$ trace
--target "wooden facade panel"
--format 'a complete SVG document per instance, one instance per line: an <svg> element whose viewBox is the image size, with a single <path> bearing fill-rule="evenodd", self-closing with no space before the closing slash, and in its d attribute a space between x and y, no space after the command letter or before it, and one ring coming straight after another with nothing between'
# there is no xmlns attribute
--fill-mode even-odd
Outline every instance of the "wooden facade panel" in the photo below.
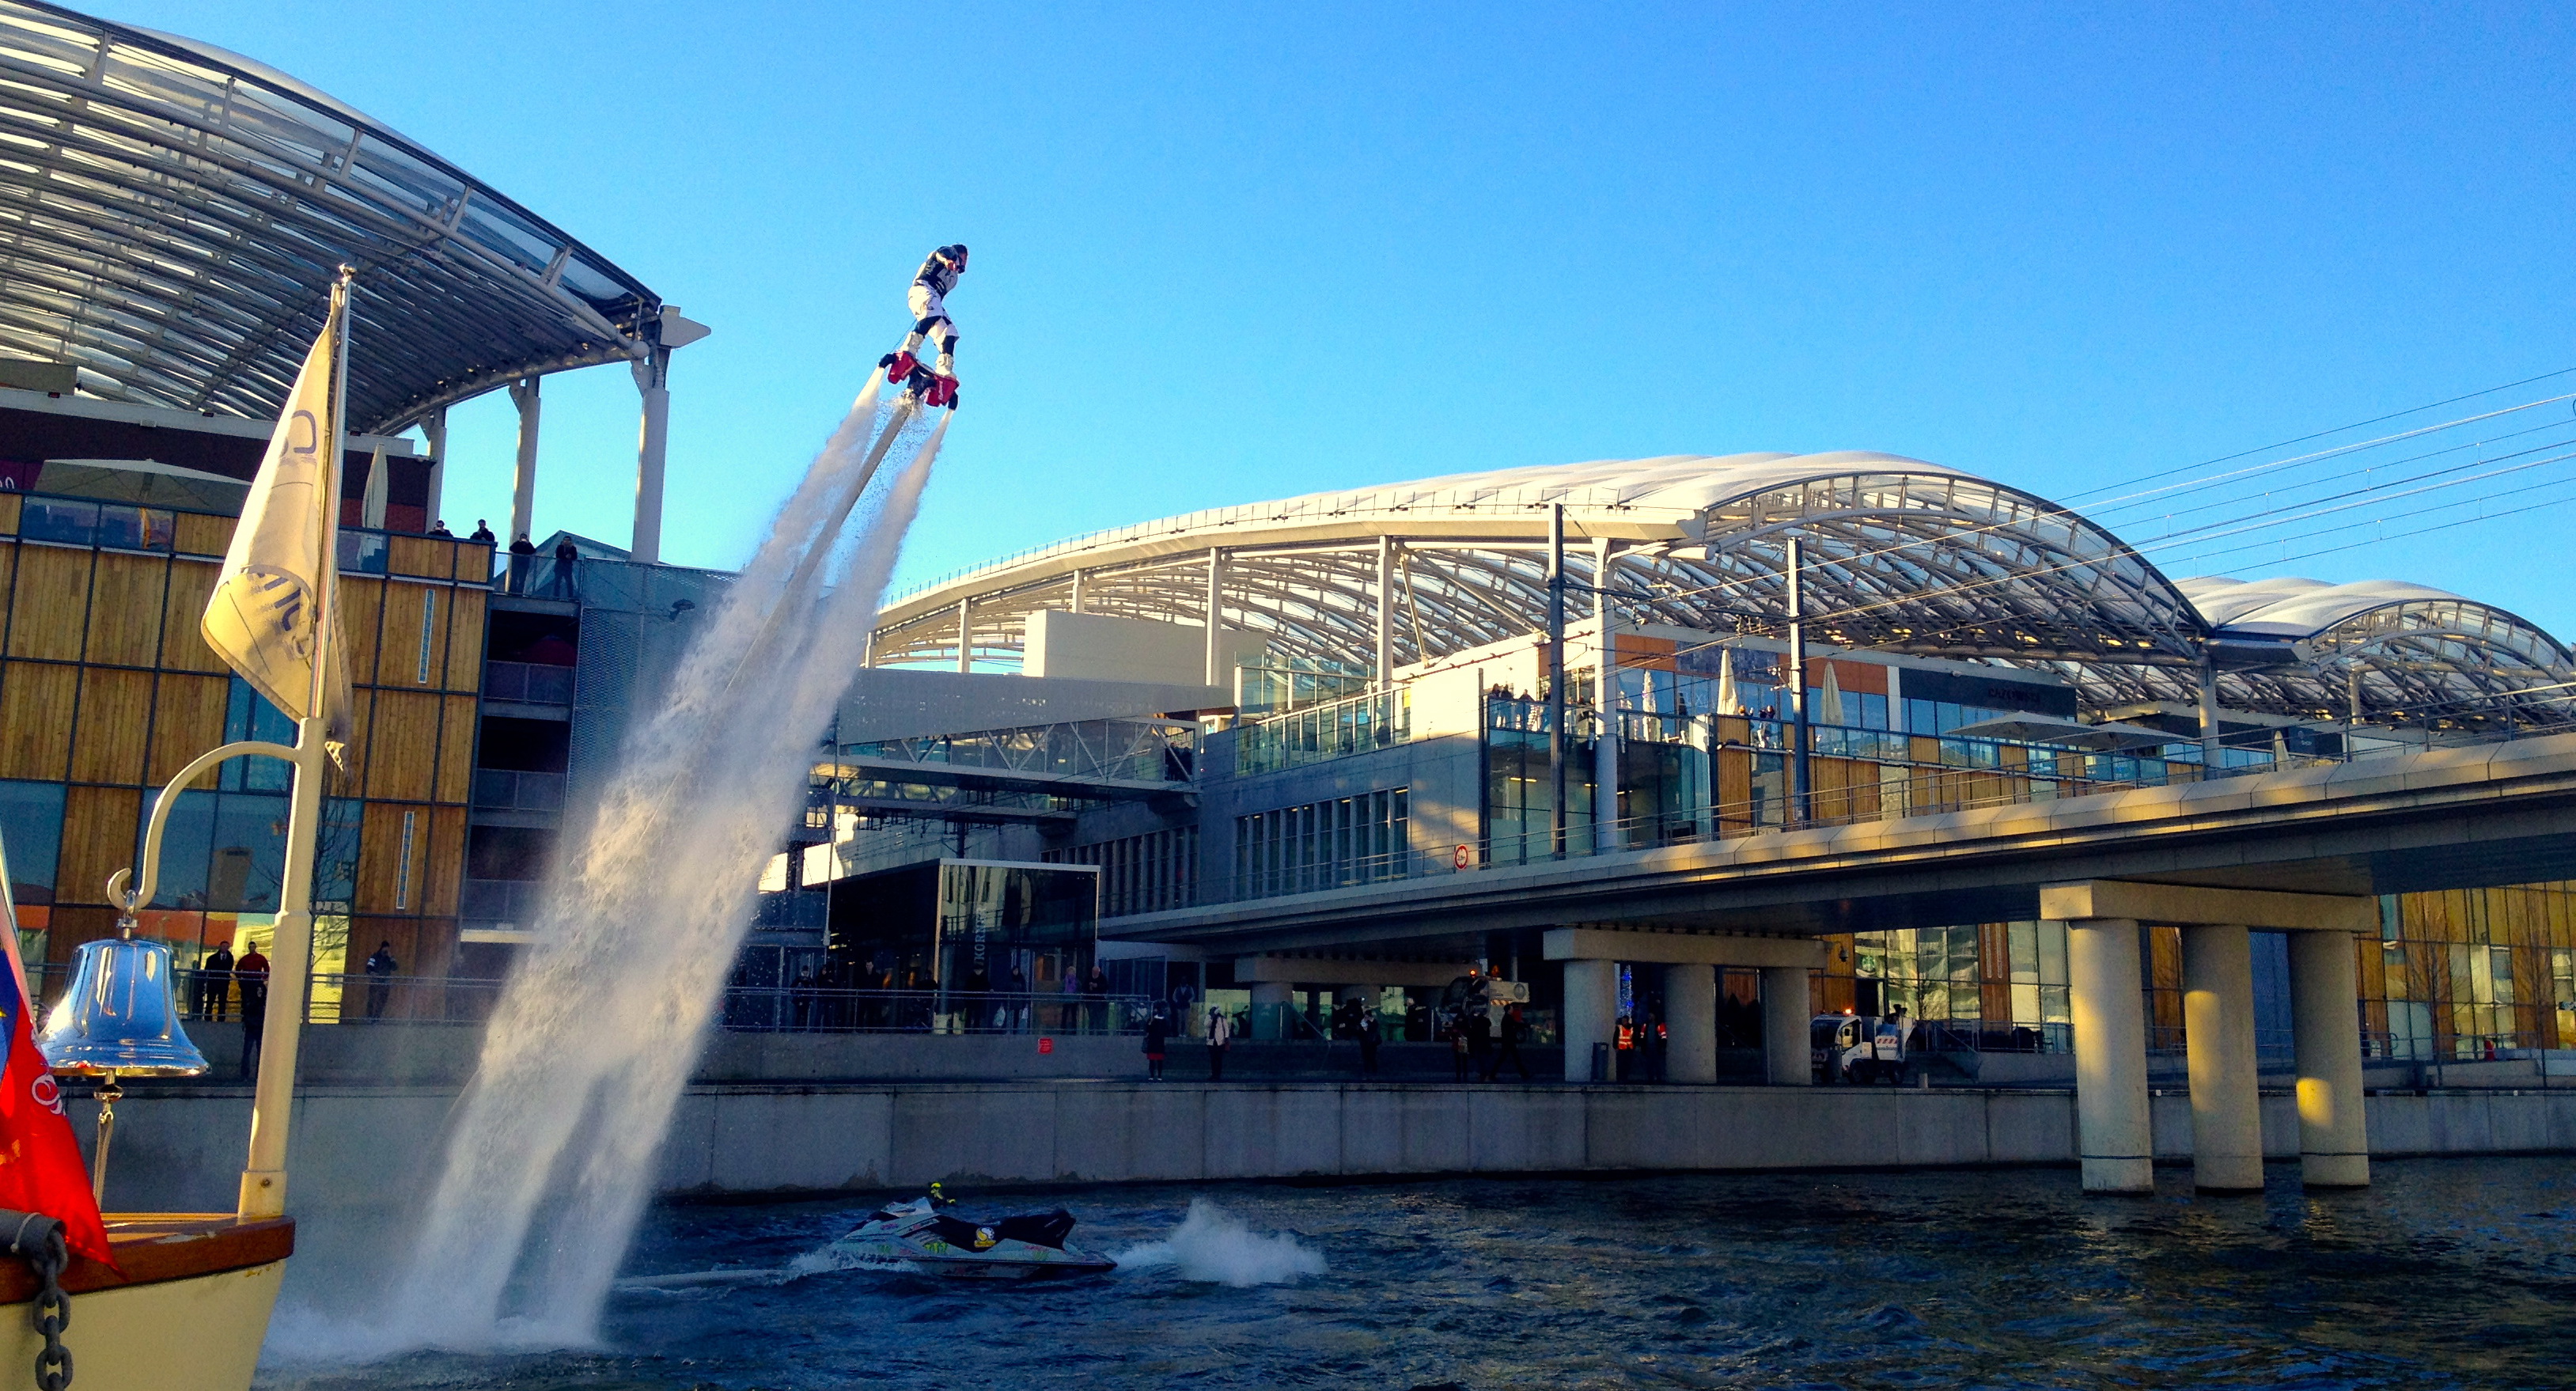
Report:
<svg viewBox="0 0 2576 1391"><path fill-rule="evenodd" d="M72 781L138 785L143 782L152 709L153 673L91 666L82 669L71 761Z"/></svg>
<svg viewBox="0 0 2576 1391"><path fill-rule="evenodd" d="M153 713L149 764L145 781L149 786L162 787L190 760L222 743L230 682L220 677L166 672L159 677ZM217 774L209 771L194 786L211 789Z"/></svg>
<svg viewBox="0 0 2576 1391"><path fill-rule="evenodd" d="M216 564L180 560L171 562L164 603L159 664L165 669L220 674L230 670L202 639L201 620L220 570Z"/></svg>
<svg viewBox="0 0 2576 1391"><path fill-rule="evenodd" d="M432 838L431 809L427 806L366 802L361 835L356 907L359 914L420 913Z"/></svg>
<svg viewBox="0 0 2576 1391"><path fill-rule="evenodd" d="M468 811L462 807L439 807L432 809L432 828L423 910L436 917L452 917L457 913L463 875L465 845L468 834Z"/></svg>
<svg viewBox="0 0 2576 1391"><path fill-rule="evenodd" d="M140 789L73 786L67 790L65 819L55 893L56 903L105 903L105 883L118 868L132 869L142 804Z"/></svg>
<svg viewBox="0 0 2576 1391"><path fill-rule="evenodd" d="M344 654L354 684L376 684L381 620L387 582L374 579L344 576L339 585L339 612Z"/></svg>
<svg viewBox="0 0 2576 1391"><path fill-rule="evenodd" d="M235 518L195 513L180 513L177 517L175 536L175 551L186 555L221 556L226 553L237 524Z"/></svg>
<svg viewBox="0 0 2576 1391"><path fill-rule="evenodd" d="M388 569L391 574L445 580L452 577L454 544L431 538L392 534L389 539Z"/></svg>
<svg viewBox="0 0 2576 1391"><path fill-rule="evenodd" d="M160 635L171 561L160 556L102 553L96 556L85 655L88 662L124 666L148 667L155 664L161 644Z"/></svg>
<svg viewBox="0 0 2576 1391"><path fill-rule="evenodd" d="M436 689L442 684L445 668L449 601L448 587L403 583L385 585L379 659L374 680L381 686L405 689Z"/></svg>
<svg viewBox="0 0 2576 1391"><path fill-rule="evenodd" d="M88 617L90 578L93 553L85 549L21 544L13 595L8 656L79 661Z"/></svg>
<svg viewBox="0 0 2576 1391"><path fill-rule="evenodd" d="M488 591L477 587L458 586L445 592L446 607L449 611L446 627L449 635L445 651L447 666L445 686L450 691L479 692L481 685Z"/></svg>
<svg viewBox="0 0 2576 1391"><path fill-rule="evenodd" d="M50 910L47 928L46 961L56 964L67 964L76 956L78 947L84 943L118 935L117 911L109 907L72 906L58 903Z"/></svg>
<svg viewBox="0 0 2576 1391"><path fill-rule="evenodd" d="M18 534L23 498L15 493L0 494L0 534L13 535Z"/></svg>
<svg viewBox="0 0 2576 1391"><path fill-rule="evenodd" d="M431 801L440 721L439 698L433 695L380 689L375 696L368 746L366 796L377 799L426 802Z"/></svg>
<svg viewBox="0 0 2576 1391"><path fill-rule="evenodd" d="M0 778L58 781L66 777L80 670L77 666L10 661L0 676Z"/></svg>
<svg viewBox="0 0 2576 1391"><path fill-rule="evenodd" d="M444 698L444 729L441 740L436 800L443 803L464 804L470 800L473 758L477 731L477 702L471 697L451 697Z"/></svg>

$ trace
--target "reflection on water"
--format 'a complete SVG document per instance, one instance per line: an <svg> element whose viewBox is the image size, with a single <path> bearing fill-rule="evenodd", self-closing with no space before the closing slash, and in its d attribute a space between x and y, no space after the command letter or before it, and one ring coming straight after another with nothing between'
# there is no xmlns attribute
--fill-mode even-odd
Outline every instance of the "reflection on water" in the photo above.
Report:
<svg viewBox="0 0 2576 1391"><path fill-rule="evenodd" d="M2383 1162L2368 1192L2305 1196L2280 1164L2265 1198L2194 1198L2186 1170L2163 1170L2158 1199L2083 1199L2071 1171L1685 1177L1590 1181L1479 1180L1357 1186L1122 1187L1011 1195L1009 1205L1066 1202L1085 1219L1077 1240L1110 1252L1174 1238L1193 1197L1209 1196L1254 1233L1287 1232L1325 1261L1323 1273L1244 1287L1186 1277L1187 1262L1158 1261L1078 1284L971 1286L861 1271L731 1281L676 1279L726 1269L784 1272L864 1215L863 1202L657 1209L605 1319L606 1350L502 1357L425 1354L366 1369L273 1364L260 1385L282 1391L353 1391L357 1388L707 1388L1168 1386L1571 1387L2533 1387L2576 1383L2576 1159Z"/></svg>

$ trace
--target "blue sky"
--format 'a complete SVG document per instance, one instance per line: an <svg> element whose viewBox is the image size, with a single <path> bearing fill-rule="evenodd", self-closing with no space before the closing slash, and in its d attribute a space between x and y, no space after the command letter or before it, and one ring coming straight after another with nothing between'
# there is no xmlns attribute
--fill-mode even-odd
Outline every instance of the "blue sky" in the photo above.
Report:
<svg viewBox="0 0 2576 1391"><path fill-rule="evenodd" d="M2576 364L2576 169L2576 7L2551 6L1129 6L221 3L132 1L107 13L243 51L327 89L535 207L717 331L675 364L668 560L735 564L876 359L906 327L901 291L927 247L964 239L976 258L955 300L966 399L901 572L913 581L1028 545L1191 508L1487 467L1673 453L1870 448L1921 456L2059 497ZM2329 581L2397 575L2471 592L2576 635L2563 557L2573 506L2292 564ZM537 520L623 543L630 526L636 396L622 368L550 378ZM457 412L448 520L507 515L512 417L490 398Z"/></svg>

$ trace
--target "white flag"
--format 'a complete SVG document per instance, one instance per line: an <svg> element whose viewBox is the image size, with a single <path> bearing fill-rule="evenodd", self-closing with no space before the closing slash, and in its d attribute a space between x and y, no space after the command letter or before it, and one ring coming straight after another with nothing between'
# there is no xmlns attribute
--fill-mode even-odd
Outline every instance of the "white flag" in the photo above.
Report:
<svg viewBox="0 0 2576 1391"><path fill-rule="evenodd" d="M299 721L311 713L320 619L333 575L331 548L337 544L339 443L332 400L337 364L338 317L335 312L317 339L296 379L226 554L217 584L200 623L207 643L281 712ZM350 698L345 662L328 660L330 689L324 693L327 743L344 745L348 737Z"/></svg>

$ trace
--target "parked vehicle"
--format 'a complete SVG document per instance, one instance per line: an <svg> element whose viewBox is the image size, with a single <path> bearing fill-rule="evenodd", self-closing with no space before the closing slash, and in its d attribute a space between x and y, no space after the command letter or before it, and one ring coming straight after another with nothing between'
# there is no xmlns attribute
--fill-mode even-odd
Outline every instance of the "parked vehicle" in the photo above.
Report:
<svg viewBox="0 0 2576 1391"><path fill-rule="evenodd" d="M1811 1065L1816 1081L1868 1084L1884 1080L1891 1083L1901 1080L1908 1054L1906 1029L1900 1021L1847 1014L1815 1015L1811 1020Z"/></svg>

